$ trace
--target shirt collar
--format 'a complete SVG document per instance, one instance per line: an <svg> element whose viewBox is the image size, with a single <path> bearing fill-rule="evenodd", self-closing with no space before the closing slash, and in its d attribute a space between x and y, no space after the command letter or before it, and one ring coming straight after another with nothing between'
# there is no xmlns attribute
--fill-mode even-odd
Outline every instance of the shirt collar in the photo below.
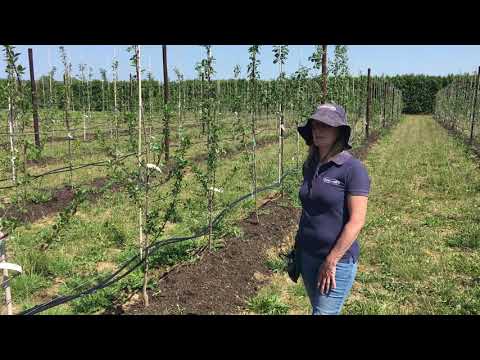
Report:
<svg viewBox="0 0 480 360"><path fill-rule="evenodd" d="M332 161L338 165L341 165L347 161L352 156L347 150L343 150L343 151L333 157L331 160Z"/></svg>

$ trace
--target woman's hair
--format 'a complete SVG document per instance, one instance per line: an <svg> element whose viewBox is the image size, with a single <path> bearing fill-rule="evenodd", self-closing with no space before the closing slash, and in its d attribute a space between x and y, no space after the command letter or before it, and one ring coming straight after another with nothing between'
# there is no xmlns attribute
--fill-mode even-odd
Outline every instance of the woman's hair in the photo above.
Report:
<svg viewBox="0 0 480 360"><path fill-rule="evenodd" d="M309 147L308 155L303 165L304 176L307 171L314 171L320 160L319 157L318 150L317 146L312 143ZM338 136L336 140L329 151L326 155L324 159L328 159L328 158L337 154L344 150L346 148L345 144L347 144L346 133L342 127L339 132Z"/></svg>

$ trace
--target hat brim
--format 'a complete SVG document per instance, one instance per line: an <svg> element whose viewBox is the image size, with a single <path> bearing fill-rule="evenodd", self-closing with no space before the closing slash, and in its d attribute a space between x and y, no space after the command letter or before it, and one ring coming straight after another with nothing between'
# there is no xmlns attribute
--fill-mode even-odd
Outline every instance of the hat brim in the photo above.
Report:
<svg viewBox="0 0 480 360"><path fill-rule="evenodd" d="M305 141L308 146L312 145L313 143L312 129L311 126L313 120L318 121L320 120L312 119L310 118L304 126L301 126L297 127L297 130ZM352 147L349 143L351 132L351 127L348 125L342 125L338 126L334 126L337 127L344 128L346 133L346 142L344 145L347 150L352 148ZM333 126L329 124L328 124L326 125Z"/></svg>

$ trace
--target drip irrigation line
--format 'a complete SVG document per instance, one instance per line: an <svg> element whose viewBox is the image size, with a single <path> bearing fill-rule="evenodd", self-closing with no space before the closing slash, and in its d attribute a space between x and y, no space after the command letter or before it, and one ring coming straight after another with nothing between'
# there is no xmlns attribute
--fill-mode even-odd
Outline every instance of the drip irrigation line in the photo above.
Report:
<svg viewBox="0 0 480 360"><path fill-rule="evenodd" d="M47 302L35 306L29 309L23 311L18 315L34 315L60 305L90 294L107 287L119 281L128 275L140 266L146 261L147 257L140 259L124 273L120 275L119 274L137 259L141 256L137 254L124 263L121 267L96 285L90 288L75 294L59 296ZM293 173L294 169L291 169L284 173L280 180L273 183L267 186L259 188L255 192L251 192L240 197L228 205L216 216L212 222L212 227L215 228L219 222L224 216L241 202L251 197L256 194L272 189L281 185L287 176ZM165 240L156 241L145 248L149 257L161 247L167 245L194 239L199 238L208 234L208 225L201 232L195 235L180 237L176 237ZM77 286L74 290L78 289L84 284Z"/></svg>
<svg viewBox="0 0 480 360"><path fill-rule="evenodd" d="M22 273L16 273L12 276L9 276L9 278L1 283L0 286L1 287L7 287L9 282L13 279L21 274Z"/></svg>
<svg viewBox="0 0 480 360"><path fill-rule="evenodd" d="M69 130L65 129L57 130L43 130L39 131L40 136L43 134L50 135L53 133L66 133L78 131L82 132L81 135L83 138L83 131L88 131L94 129L99 129L103 131L108 133L109 131L116 130L124 132L125 131L139 129L136 126L129 129L127 128L106 128L92 127L84 129L82 128L73 128ZM13 135L18 138L27 135L34 135L36 132L20 132ZM152 130L163 130L163 128L159 127L152 127ZM87 132L86 135L95 135L95 132ZM9 136L12 134L8 133L0 133L0 135L4 135Z"/></svg>
<svg viewBox="0 0 480 360"><path fill-rule="evenodd" d="M52 133L66 133L76 131L86 131L98 129L105 131L117 130L122 131L127 131L130 129L121 128L115 128L101 127L104 125L99 125L95 126L91 126L84 129L83 127L79 128L71 128L70 130L62 128L60 129L52 129L46 130L48 129L39 130L38 133L42 135L43 133L48 135ZM20 137L24 135L33 135L37 132L31 131L26 132L22 132L13 135L16 137ZM198 124L194 121L192 122L183 122L181 126L193 126ZM10 136L11 134L7 132L0 132L0 135ZM163 130L163 127L152 127L152 130ZM138 126L133 126L131 129L138 129ZM267 118L265 122L269 123L268 122L269 119ZM225 122L229 123L228 121ZM261 120L260 123L261 125Z"/></svg>
<svg viewBox="0 0 480 360"><path fill-rule="evenodd" d="M104 160L92 163L83 164L72 167L69 166L53 169L44 173L36 175L27 175L31 180L35 180L49 175L78 170L86 167L95 166L107 166L111 161L115 163L122 161L131 156L138 155L137 153L130 153L119 158L110 160ZM16 185L7 186L3 187L0 187L0 190L5 189L14 188L22 185L18 184ZM0 179L0 182L10 180L10 178Z"/></svg>
<svg viewBox="0 0 480 360"><path fill-rule="evenodd" d="M70 141L74 141L78 140L82 143L88 143L97 139L83 140L83 134L79 134L78 136ZM257 128L257 135L266 131L278 131L278 128ZM127 137L133 135L128 132L129 129L122 129L118 136L119 137ZM53 142L57 143L61 143L69 141L67 137L63 138L59 139L58 138ZM203 139L202 141L192 142L191 145L205 144L209 142ZM5 148L9 146L9 142L5 143L1 143L0 146L5 147ZM161 128L152 128L152 130L164 130ZM87 136L92 135L96 135L96 133L87 133ZM224 139L225 140L235 140L233 137ZM170 143L170 146L178 146L178 144ZM53 136L52 138L46 140L48 145L49 141L48 140L54 140ZM21 138L21 135L14 135L18 138ZM108 134L108 130L106 133Z"/></svg>

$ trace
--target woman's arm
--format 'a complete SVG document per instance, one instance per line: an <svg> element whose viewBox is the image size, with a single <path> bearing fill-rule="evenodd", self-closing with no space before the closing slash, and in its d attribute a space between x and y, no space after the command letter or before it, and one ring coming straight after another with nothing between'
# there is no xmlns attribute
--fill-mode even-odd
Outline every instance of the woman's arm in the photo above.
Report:
<svg viewBox="0 0 480 360"><path fill-rule="evenodd" d="M367 209L368 197L366 196L361 196L347 195L347 204L350 215L349 221L345 225L340 236L321 267L319 273L318 284L322 294L329 291L330 287L334 288L336 287L335 278L335 272L337 263L351 246L357 237L365 223Z"/></svg>
<svg viewBox="0 0 480 360"><path fill-rule="evenodd" d="M351 246L361 230L365 223L367 209L368 197L364 196L359 196L347 195L347 204L350 215L349 221L345 225L343 230L335 245L327 257L337 262L342 258L345 253Z"/></svg>

